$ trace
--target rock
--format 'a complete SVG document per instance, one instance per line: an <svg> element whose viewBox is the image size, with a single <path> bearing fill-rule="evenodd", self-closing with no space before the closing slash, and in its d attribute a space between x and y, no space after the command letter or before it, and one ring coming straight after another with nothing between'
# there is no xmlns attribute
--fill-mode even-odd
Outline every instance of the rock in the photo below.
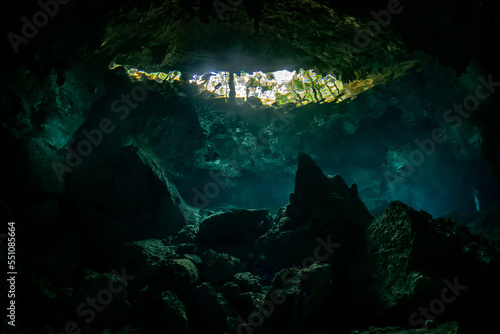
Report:
<svg viewBox="0 0 500 334"><path fill-rule="evenodd" d="M264 326L272 328L280 332L300 332L304 333L316 330L320 330L328 316L325 315L332 311L329 309L331 294L333 290L332 271L330 264L325 264L315 263L309 267L301 270L293 268L285 269L277 273L274 279L271 287L265 298L268 302L263 302L261 308L261 312L266 318ZM271 302L272 306L268 303Z"/></svg>
<svg viewBox="0 0 500 334"><path fill-rule="evenodd" d="M167 260L181 257L176 252L176 246L166 246L160 239L147 239L128 243L123 247L121 259L122 265L128 268L131 272L140 273L134 285L137 289L149 284L163 285L161 274L165 269Z"/></svg>
<svg viewBox="0 0 500 334"><path fill-rule="evenodd" d="M227 212L212 215L200 223L197 239L200 242L215 242L219 241L226 242L248 242L248 240L252 240L252 236L258 235L262 232L264 232L267 226L263 223L267 223L268 210L253 210L233 209Z"/></svg>
<svg viewBox="0 0 500 334"><path fill-rule="evenodd" d="M102 261L101 266L103 271L110 266L109 262L119 257L117 251L124 243L136 240L152 238L163 239L174 235L189 222L187 215L184 211L185 203L180 201L174 185L156 170L152 170L148 157L132 147L114 147L111 145L121 145L121 141L116 144L112 137L97 148L85 161L83 165L73 171L67 181L67 201L81 237L92 239L92 245L85 245L83 251L87 257L97 258ZM103 153L106 148L113 154ZM104 253L109 255L102 257ZM99 169L99 173L94 172Z"/></svg>
<svg viewBox="0 0 500 334"><path fill-rule="evenodd" d="M243 319L248 319L249 315L253 313L258 311L257 307L264 299L266 295L264 293L248 292L244 292L236 295L227 300L233 305L237 312L241 315Z"/></svg>
<svg viewBox="0 0 500 334"><path fill-rule="evenodd" d="M439 320L462 319L464 326L473 325L473 321L469 322L465 319L482 319L486 321L493 318L489 301L500 296L500 289L494 284L496 271L500 273L499 256L484 238L472 234L464 227L444 218L432 219L431 215L423 211L419 212L397 201L391 203L383 215L367 229L373 276L376 278L379 293L378 297L388 310L388 317L409 322L415 326L425 324L425 319L417 314L420 307L428 307L431 302L435 301L443 304L447 310ZM450 290L451 285L455 286L453 302L442 302L444 288Z"/></svg>
<svg viewBox="0 0 500 334"><path fill-rule="evenodd" d="M245 272L241 273L238 273L234 275L234 277L233 282L236 284L240 287L241 291L248 292L261 292L263 287L260 283L260 279L258 276L254 275L249 272Z"/></svg>
<svg viewBox="0 0 500 334"><path fill-rule="evenodd" d="M200 276L197 268L191 260L187 259L172 259L167 261L166 259L164 273L165 271L166 276L164 279L166 280L165 284L175 291L181 291L186 289L195 284L199 280Z"/></svg>
<svg viewBox="0 0 500 334"><path fill-rule="evenodd" d="M195 264L187 258L183 258L177 253L179 245L167 246L162 240L154 239L148 239L126 244L122 253L122 263L133 272L140 273L137 282L135 282L134 287L141 288L146 285L152 285L157 288L171 289L175 291L180 291L187 288L195 283L199 280L199 273ZM193 244L182 244L181 249L193 251L197 249Z"/></svg>
<svg viewBox="0 0 500 334"><path fill-rule="evenodd" d="M170 332L182 334L189 333L189 326L185 307L175 292L169 291L161 291L153 289L149 287L146 287L140 291L137 301L134 305L137 311L150 332Z"/></svg>
<svg viewBox="0 0 500 334"><path fill-rule="evenodd" d="M301 153L298 157L298 166L295 178L295 185L294 196L297 200L294 205L299 207L304 211L311 214L316 219L332 221L332 219L344 219L348 224L362 227L367 227L373 218L362 201L358 196L357 187L354 183L350 188L339 174L332 177L326 177L321 170L308 155Z"/></svg>
<svg viewBox="0 0 500 334"><path fill-rule="evenodd" d="M200 267L200 272L203 278L212 283L222 283L231 281L236 273L244 271L244 264L237 258L229 254L216 252L211 249L202 253L202 264Z"/></svg>
<svg viewBox="0 0 500 334"><path fill-rule="evenodd" d="M357 188L355 184L349 188L341 176L327 177L308 155L301 153L298 158L298 166L295 178L295 188L294 193L290 194L290 202L282 213L276 217L275 224L268 232L257 240L258 248L276 270L289 266L298 264L313 253L318 246L319 239L331 239L346 246L340 251L349 254L356 251L356 245L364 236L365 229L371 223L373 218L357 194ZM331 263L337 255L326 256L327 260ZM333 251L329 250L327 255L331 255Z"/></svg>
<svg viewBox="0 0 500 334"><path fill-rule="evenodd" d="M189 296L189 303L186 305L188 310L190 325L193 333L202 333L208 330L212 333L223 333L225 332L234 333L237 325L237 320L238 314L227 300L221 294L216 292L209 282L205 282L193 289Z"/></svg>
<svg viewBox="0 0 500 334"><path fill-rule="evenodd" d="M201 257L195 254L184 254L183 257L190 260L192 262L196 265L198 266L202 264L202 260Z"/></svg>
<svg viewBox="0 0 500 334"><path fill-rule="evenodd" d="M227 212L212 215L200 223L196 241L201 245L205 245L217 251L230 253L235 255L240 256L253 250L255 240L264 233L270 227L271 221L268 217L270 211L266 210L243 210L233 209Z"/></svg>
<svg viewBox="0 0 500 334"><path fill-rule="evenodd" d="M196 241L196 235L198 232L199 228L197 224L190 224L183 227L172 240L173 243L195 243Z"/></svg>

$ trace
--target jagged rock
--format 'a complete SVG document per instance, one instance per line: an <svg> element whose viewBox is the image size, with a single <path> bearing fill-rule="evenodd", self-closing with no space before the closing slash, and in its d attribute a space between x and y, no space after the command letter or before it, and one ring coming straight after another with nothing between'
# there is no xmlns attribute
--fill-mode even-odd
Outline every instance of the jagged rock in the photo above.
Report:
<svg viewBox="0 0 500 334"><path fill-rule="evenodd" d="M232 297L233 298L228 298L228 300L242 317L241 319L247 318L251 314L258 311L257 307L264 299L266 295L264 293L250 292L242 292L244 293L239 293Z"/></svg>
<svg viewBox="0 0 500 334"><path fill-rule="evenodd" d="M159 282L160 278L159 275L165 268L167 260L181 257L176 252L176 248L173 246L166 246L160 239L148 239L139 241L126 243L123 249L121 259L122 264L128 268L132 272L139 273L137 280L137 286L141 287L154 282Z"/></svg>
<svg viewBox="0 0 500 334"><path fill-rule="evenodd" d="M184 305L175 292L169 291L161 291L153 289L149 287L146 287L140 291L137 301L134 305L150 332L170 332L182 334L189 333L189 326L186 311Z"/></svg>
<svg viewBox="0 0 500 334"><path fill-rule="evenodd" d="M190 260L192 262L197 266L202 264L202 261L201 257L195 254L184 254L183 257Z"/></svg>
<svg viewBox="0 0 500 334"><path fill-rule="evenodd" d="M247 292L258 292L262 291L262 286L259 281L260 279L258 276L254 275L249 272L245 272L241 273L238 273L234 275L234 277L233 282L239 286L242 291Z"/></svg>
<svg viewBox="0 0 500 334"><path fill-rule="evenodd" d="M200 267L200 272L203 278L213 283L222 283L230 281L236 273L244 271L244 264L237 258L229 254L216 252L212 249L202 252L202 263Z"/></svg>
<svg viewBox="0 0 500 334"><path fill-rule="evenodd" d="M165 280L166 285L171 287L173 290L178 291L183 290L193 285L199 280L200 276L197 268L191 260L187 259L173 259L171 260L166 260L165 267L164 271L166 275Z"/></svg>
<svg viewBox="0 0 500 334"><path fill-rule="evenodd" d="M277 333L298 332L306 333L320 328L325 319L321 318L328 313L329 300L333 291L332 270L331 266L327 264L315 263L309 267L301 270L293 268L285 269L277 273L274 279L271 287L265 298L267 302L263 302L261 306L261 312L266 319L264 323L265 327L273 328Z"/></svg>
<svg viewBox="0 0 500 334"><path fill-rule="evenodd" d="M159 288L161 287L179 291L192 285L199 280L199 273L195 264L189 258L183 258L177 253L179 245L167 246L162 240L154 239L149 239L126 244L122 253L122 262L129 270L140 274L135 287L141 287L150 283ZM196 247L191 244L182 244L185 250L195 251Z"/></svg>
<svg viewBox="0 0 500 334"><path fill-rule="evenodd" d="M175 243L195 243L196 241L196 233L197 235L199 229L198 225L197 225L190 224L185 226L178 232L176 236L174 236L172 242Z"/></svg>
<svg viewBox="0 0 500 334"><path fill-rule="evenodd" d="M352 249L356 242L362 238L364 230L371 222L373 218L357 194L357 188L355 183L349 188L341 176L327 177L308 155L301 153L298 158L298 166L295 178L295 188L294 193L290 194L290 203L282 213L277 216L275 225L263 236L258 239L259 248L274 267L278 269L294 264L298 264L315 250L318 245L318 238L327 239L333 239L345 245L344 250ZM329 261L334 259L330 256ZM328 249L328 253L333 253Z"/></svg>
<svg viewBox="0 0 500 334"><path fill-rule="evenodd" d="M186 304L188 312L190 324L192 327L194 333L202 333L208 330L213 333L221 333L228 332L233 333L237 325L236 319L238 314L227 300L221 294L216 292L209 282L204 282L192 290L189 296L189 303Z"/></svg>
<svg viewBox="0 0 500 334"><path fill-rule="evenodd" d="M256 310L256 306L264 299L265 293L262 292L263 288L259 281L259 277L247 272L235 274L232 282L228 282L224 284L221 290L224 295L227 299L233 305L240 315L248 315Z"/></svg>
<svg viewBox="0 0 500 334"><path fill-rule="evenodd" d="M321 170L307 154L301 153L298 157L298 166L295 178L294 203L291 204L298 207L316 219L333 221L331 220L341 219L352 225L363 227L367 227L373 218L362 201L358 196L357 185L355 184L348 187L343 178L338 175L331 177L326 177ZM289 216L293 217L293 210L291 210Z"/></svg>
<svg viewBox="0 0 500 334"><path fill-rule="evenodd" d="M398 201L391 203L383 215L372 224L367 231L373 273L378 285L379 298L388 310L388 316L401 321L409 322L412 326L423 325L426 319L419 311L420 306L429 308L430 302L442 305L447 311L442 315L437 306L433 306L436 312L431 314L433 321L437 311L440 321L463 319L464 326L473 325L465 320L477 317L486 321L492 317L489 301L500 296L500 291L494 283L497 278L495 273L500 272L499 254L481 237L472 234L464 227L444 218L432 219L431 215L423 211L419 212Z"/></svg>

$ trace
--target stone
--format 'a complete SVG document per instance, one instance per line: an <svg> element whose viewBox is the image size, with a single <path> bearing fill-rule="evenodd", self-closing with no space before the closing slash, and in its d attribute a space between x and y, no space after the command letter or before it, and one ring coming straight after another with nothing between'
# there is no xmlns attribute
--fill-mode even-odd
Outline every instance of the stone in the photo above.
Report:
<svg viewBox="0 0 500 334"><path fill-rule="evenodd" d="M190 260L192 262L196 265L198 266L202 264L202 260L201 257L195 254L184 254L183 257Z"/></svg>
<svg viewBox="0 0 500 334"><path fill-rule="evenodd" d="M439 218L435 219L424 211L417 211L399 201L391 202L382 216L368 228L367 233L371 267L370 271L373 277L379 300L386 308L387 316L409 322L413 325L425 323L425 319L417 314L420 307L428 307L434 301L444 304L448 318L456 310L455 318L464 318L463 326L473 326L473 322L467 323L466 319L492 314L489 302L491 295L498 295L499 289L492 283L496 280L494 273L500 271L498 252L481 237L470 233L467 228L448 219ZM473 306L464 304L473 295L477 303ZM450 302L442 302L443 297Z"/></svg>
<svg viewBox="0 0 500 334"><path fill-rule="evenodd" d="M175 243L195 243L196 241L196 235L198 232L199 228L197 224L190 224L185 226L181 229L179 231L174 237L172 242Z"/></svg>
<svg viewBox="0 0 500 334"><path fill-rule="evenodd" d="M274 226L268 230L266 234L258 238L257 242L258 248L274 268L278 270L288 266L301 264L303 260L311 256L318 247L319 239L323 240L330 239L345 246L339 251L349 253L356 252L356 245L363 238L366 227L370 225L373 218L357 194L357 188L354 184L349 188L341 176L327 177L308 155L301 153L298 157L298 165L295 177L295 190L290 196L290 203L276 216ZM336 256L329 250L326 257L318 256L331 263Z"/></svg>
<svg viewBox="0 0 500 334"><path fill-rule="evenodd" d="M269 210L254 210L232 209L230 211L213 215L207 218L200 223L199 230L197 237L198 242L230 242L234 243L247 242L257 235L259 235L265 231L267 227L267 217L269 214Z"/></svg>
<svg viewBox="0 0 500 334"><path fill-rule="evenodd" d="M210 283L204 282L192 290L189 296L189 302L187 305L187 310L189 315L190 325L193 332L203 332L208 329L214 333L234 332L238 323L236 319L238 314L227 300L220 293L216 292Z"/></svg>
<svg viewBox="0 0 500 334"><path fill-rule="evenodd" d="M200 223L196 241L202 246L208 247L221 252L227 252L240 257L255 250L255 240L264 233L271 226L272 222L269 216L269 210L233 209L227 212L212 215Z"/></svg>
<svg viewBox="0 0 500 334"><path fill-rule="evenodd" d="M176 246L168 246L158 239L148 239L126 243L123 248L121 255L121 261L122 265L127 267L131 272L140 273L137 278L137 283L133 285L139 289L146 285L154 283L156 284L163 285L162 278L160 277L160 273L165 272L165 268L167 264L167 260L172 260L180 257L176 252Z"/></svg>
<svg viewBox="0 0 500 334"><path fill-rule="evenodd" d="M242 273L238 273L234 275L233 282L239 286L241 290L241 291L248 292L261 292L263 287L260 283L260 279L258 276L254 275L249 272L244 272Z"/></svg>
<svg viewBox="0 0 500 334"><path fill-rule="evenodd" d="M324 325L327 318L326 314L331 313L330 305L331 294L333 290L332 269L329 264L316 263L305 269L287 268L277 273L269 290L265 299L273 304L272 308L268 305L265 309L270 313L267 317L264 326L283 332L308 332L321 329ZM267 305L263 301L263 305Z"/></svg>
<svg viewBox="0 0 500 334"><path fill-rule="evenodd" d="M137 301L134 305L139 313L143 321L147 325L147 329L151 332L170 332L182 334L186 334L189 333L189 325L185 307L184 305L175 292L166 290L162 291L147 287L146 287L140 291Z"/></svg>
<svg viewBox="0 0 500 334"><path fill-rule="evenodd" d="M202 260L202 263L200 267L200 271L202 278L212 283L222 283L232 281L233 277L236 273L244 271L244 265L240 259L226 253L219 253L211 250L204 251L201 256Z"/></svg>
<svg viewBox="0 0 500 334"><path fill-rule="evenodd" d="M164 269L165 275L166 285L171 287L175 291L181 291L186 289L195 284L200 279L200 275L196 266L191 260L185 258L183 259L174 259L166 260Z"/></svg>

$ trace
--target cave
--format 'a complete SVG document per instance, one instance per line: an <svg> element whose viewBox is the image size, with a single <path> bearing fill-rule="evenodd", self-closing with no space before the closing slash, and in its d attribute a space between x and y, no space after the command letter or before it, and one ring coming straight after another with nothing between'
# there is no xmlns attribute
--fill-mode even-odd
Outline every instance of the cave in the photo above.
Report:
<svg viewBox="0 0 500 334"><path fill-rule="evenodd" d="M12 4L2 23L4 68L0 73L2 114L0 131L2 159L0 258L6 278L1 285L3 316L0 332L16 334L142 334L149 333L278 334L473 333L494 331L499 309L500 237L500 58L496 37L500 30L498 11L493 1L368 0L161 0L80 2L67 0L20 1Z"/></svg>

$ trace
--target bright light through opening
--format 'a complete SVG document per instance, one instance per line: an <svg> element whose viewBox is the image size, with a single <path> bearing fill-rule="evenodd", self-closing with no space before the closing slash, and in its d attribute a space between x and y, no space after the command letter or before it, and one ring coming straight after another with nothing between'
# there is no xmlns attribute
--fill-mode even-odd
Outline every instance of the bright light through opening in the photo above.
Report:
<svg viewBox="0 0 500 334"><path fill-rule="evenodd" d="M323 77L312 70L305 70L301 69L298 71L293 71L283 70L265 73L260 71L251 73L242 72L234 75L234 79L236 98L246 101L253 97L259 99L263 105L283 105L289 103L293 103L299 105L304 105L313 102L320 103L337 101L341 101L344 90L344 84L334 76L330 74ZM229 81L230 73L224 71L207 73L201 75L194 75L189 82L197 84L202 90L213 93L216 97L229 98L230 90Z"/></svg>
<svg viewBox="0 0 500 334"><path fill-rule="evenodd" d="M247 101L254 105L259 104L277 107L291 103L296 106L301 106L311 103L320 103L339 102L353 98L360 93L372 87L374 84L372 79L358 80L345 84L333 74L321 75L312 70L305 70L301 69L297 71L282 70L265 73L260 71L251 73L244 72L234 73L234 85L236 101ZM195 74L188 82L197 86L200 93L211 98L219 98L230 99L230 72L224 71ZM181 81L181 72L177 71L148 73L129 66L124 66L132 80L153 80L160 83L167 82ZM122 65L112 64L110 70Z"/></svg>

